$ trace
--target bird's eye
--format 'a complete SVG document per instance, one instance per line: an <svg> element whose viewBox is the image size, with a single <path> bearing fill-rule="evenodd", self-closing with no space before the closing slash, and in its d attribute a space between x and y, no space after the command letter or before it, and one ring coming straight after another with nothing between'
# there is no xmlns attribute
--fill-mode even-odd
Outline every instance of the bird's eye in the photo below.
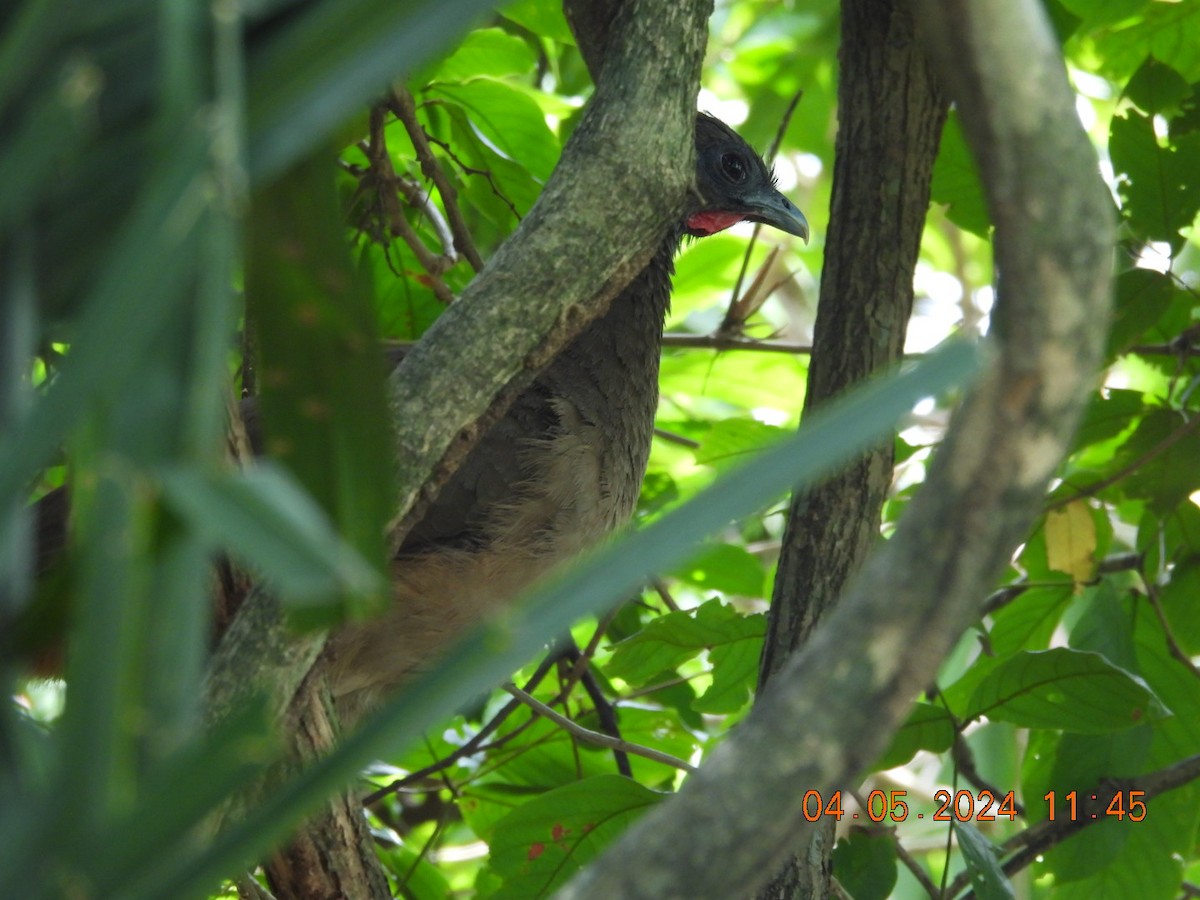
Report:
<svg viewBox="0 0 1200 900"><path fill-rule="evenodd" d="M727 177L732 181L736 183L741 183L747 177L748 171L745 161L739 154L730 152L723 155L720 161L722 170Z"/></svg>

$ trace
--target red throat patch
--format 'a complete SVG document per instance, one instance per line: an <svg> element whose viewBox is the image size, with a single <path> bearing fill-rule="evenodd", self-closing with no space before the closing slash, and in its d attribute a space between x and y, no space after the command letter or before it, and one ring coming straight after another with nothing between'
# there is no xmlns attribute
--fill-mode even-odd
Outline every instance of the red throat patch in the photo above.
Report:
<svg viewBox="0 0 1200 900"><path fill-rule="evenodd" d="M743 214L716 210L709 210L696 213L688 217L686 224L688 230L693 233L707 235L715 234L724 230L741 221L745 218Z"/></svg>

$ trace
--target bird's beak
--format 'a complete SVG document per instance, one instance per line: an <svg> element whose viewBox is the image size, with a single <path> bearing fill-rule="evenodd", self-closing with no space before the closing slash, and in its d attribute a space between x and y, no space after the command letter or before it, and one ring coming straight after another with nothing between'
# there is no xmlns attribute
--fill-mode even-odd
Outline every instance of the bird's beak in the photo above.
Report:
<svg viewBox="0 0 1200 900"><path fill-rule="evenodd" d="M746 206L746 217L752 221L760 222L801 238L806 244L809 239L809 226L805 217L799 209L778 191L770 187L764 187L742 198Z"/></svg>

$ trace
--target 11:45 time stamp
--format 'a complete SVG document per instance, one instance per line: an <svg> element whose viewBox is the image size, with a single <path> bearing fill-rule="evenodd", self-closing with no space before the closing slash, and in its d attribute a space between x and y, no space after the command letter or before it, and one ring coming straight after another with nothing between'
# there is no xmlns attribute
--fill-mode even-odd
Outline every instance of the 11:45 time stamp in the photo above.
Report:
<svg viewBox="0 0 1200 900"><path fill-rule="evenodd" d="M830 816L839 821L848 814L851 819L867 819L874 823L906 821L911 816L919 820L928 818L934 821L991 822L1000 819L1017 820L1018 810L1013 790L998 797L991 791L939 790L934 793L935 810L928 816L922 812L911 813L906 790L885 791L877 789L868 793L864 810L847 814L843 806L841 791L834 791L826 799L819 791L809 790L804 795L804 818L811 823ZM1144 790L1123 790L1104 796L1094 794L1082 796L1076 790L1060 794L1051 790L1041 798L1047 803L1047 817L1050 822L1063 819L1074 821L1107 818L1142 822L1148 814Z"/></svg>

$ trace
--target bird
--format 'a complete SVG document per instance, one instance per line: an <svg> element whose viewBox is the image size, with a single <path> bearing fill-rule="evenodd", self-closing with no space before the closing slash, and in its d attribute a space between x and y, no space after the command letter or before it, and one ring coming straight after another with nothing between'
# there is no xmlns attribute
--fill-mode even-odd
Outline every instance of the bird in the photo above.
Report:
<svg viewBox="0 0 1200 900"><path fill-rule="evenodd" d="M383 615L338 626L325 645L325 669L341 725L349 728L388 694L431 665L458 635L516 598L543 575L603 540L632 517L648 462L658 399L658 376L664 324L669 307L674 258L682 240L709 237L744 220L768 225L807 241L810 229L802 212L778 190L772 169L734 130L714 116L700 112L695 121L696 176L682 217L668 232L645 267L615 296L606 312L589 323L544 368L495 424L487 429L405 539L390 565L392 603ZM65 540L69 503L65 488L45 496L37 505L37 569L45 575ZM253 449L260 455L265 444L256 399L243 400L240 413Z"/></svg>
<svg viewBox="0 0 1200 900"><path fill-rule="evenodd" d="M342 722L353 721L391 690L431 663L455 637L521 593L542 575L598 543L632 517L648 461L658 398L658 378L664 323L669 307L673 261L682 240L714 235L743 220L768 225L808 241L809 226L802 212L778 190L772 169L734 130L713 115L700 112L695 125L696 177L686 210L645 266L600 315L554 357L499 421L483 435L402 546L391 567L394 601L384 617L342 627L328 643L330 685Z"/></svg>

